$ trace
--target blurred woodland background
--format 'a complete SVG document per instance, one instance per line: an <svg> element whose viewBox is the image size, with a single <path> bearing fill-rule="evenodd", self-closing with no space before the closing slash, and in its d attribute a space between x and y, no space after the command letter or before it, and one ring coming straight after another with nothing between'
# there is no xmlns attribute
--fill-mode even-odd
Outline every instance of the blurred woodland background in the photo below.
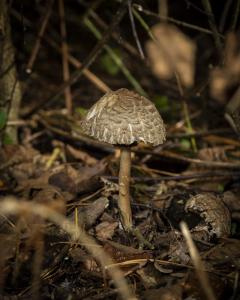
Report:
<svg viewBox="0 0 240 300"><path fill-rule="evenodd" d="M183 299L240 299L239 277L240 263L240 143L239 139L240 125L240 0L215 1L211 0L110 0L33 0L0 0L0 260L0 299L144 299L148 300ZM117 207L118 193L118 172L119 160L116 149L108 144L101 143L83 134L80 122L91 106L106 92L122 88L133 90L151 100L162 116L167 129L167 142L154 148L141 144L132 147L131 205L133 212L135 233L124 232Z"/></svg>

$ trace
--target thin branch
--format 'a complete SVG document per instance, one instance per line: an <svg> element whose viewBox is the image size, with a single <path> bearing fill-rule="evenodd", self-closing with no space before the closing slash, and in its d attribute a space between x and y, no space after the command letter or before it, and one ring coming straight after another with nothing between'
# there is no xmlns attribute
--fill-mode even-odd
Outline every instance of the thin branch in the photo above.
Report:
<svg viewBox="0 0 240 300"><path fill-rule="evenodd" d="M145 59L144 53L138 36L136 28L134 19L132 11L132 0L128 0L128 6L129 16L131 23L133 35L135 39L137 47L139 51L140 55L142 59Z"/></svg>
<svg viewBox="0 0 240 300"><path fill-rule="evenodd" d="M226 22L226 19L229 12L230 6L231 8L232 2L234 0L227 0L225 3L224 7L220 20L219 31L222 33L224 30Z"/></svg>
<svg viewBox="0 0 240 300"><path fill-rule="evenodd" d="M112 33L112 36L116 42L120 45L132 55L138 58L139 58L139 54L137 50L127 41L119 35L119 33L115 31L115 32ZM105 30L109 27L108 26L94 11L91 11L91 14L90 14L93 19L97 24L100 27Z"/></svg>
<svg viewBox="0 0 240 300"><path fill-rule="evenodd" d="M27 65L26 70L27 73L31 73L32 71L33 65L37 56L40 47L41 41L41 40L45 32L51 13L54 0L50 0L48 4L48 5L45 16L44 15L43 20L41 26L39 30L38 36L37 38L34 46L29 60Z"/></svg>
<svg viewBox="0 0 240 300"><path fill-rule="evenodd" d="M213 35L213 33L212 31L205 28L203 28L199 26L191 24L181 21L175 19L170 17L166 17L166 18L148 10L144 9L141 5L135 4L133 4L133 7L140 12L141 12L146 15L154 17L160 20L172 22L174 24L191 29L208 34ZM223 39L225 37L221 35L220 35Z"/></svg>
<svg viewBox="0 0 240 300"><path fill-rule="evenodd" d="M111 89L98 77L93 73L87 69L83 70L83 75L90 81L100 90L103 92L107 92ZM19 21L23 21L25 26L31 27L35 27L34 26L31 21L30 21L25 17L22 18L21 16L16 10L12 9L11 14ZM52 38L47 35L44 35L43 38L49 45L59 53L61 54L61 50L60 50L58 45L57 44ZM68 54L68 59L71 64L77 68L81 68L82 64L79 60L74 57L69 53Z"/></svg>
<svg viewBox="0 0 240 300"><path fill-rule="evenodd" d="M187 175L183 175L163 176L150 177L144 176L132 176L131 179L133 182L140 183L144 182L149 183L157 183L163 181L170 181L172 180L177 181L181 181L193 179L200 179L198 180L204 179L209 180L209 178L212 178L216 177L218 181L220 177L221 178L231 178L235 177L237 178L240 174L240 172L221 172L213 171L211 172L195 173ZM117 176L100 176L109 180L117 182L118 178Z"/></svg>
<svg viewBox="0 0 240 300"><path fill-rule="evenodd" d="M48 106L51 104L55 103L55 102L64 91L66 87L71 85L75 83L81 76L83 73L83 71L91 65L102 50L107 41L110 37L112 33L123 17L126 12L127 7L126 5L126 1L123 1L120 6L120 7L117 12L113 17L113 20L109 26L108 30L105 32L102 38L96 45L90 53L81 67L72 74L69 80L65 83L61 85L61 86L54 96L49 97L51 98L45 100L39 101L39 103L26 114L25 117L27 117L38 110L40 108Z"/></svg>
<svg viewBox="0 0 240 300"><path fill-rule="evenodd" d="M220 57L222 56L222 44L220 38L219 33L217 29L216 23L214 15L212 11L212 8L210 3L209 0L202 0L202 3L205 10L208 16L208 19L209 25L213 33L213 37L215 42L215 45L219 53Z"/></svg>
<svg viewBox="0 0 240 300"><path fill-rule="evenodd" d="M236 28L237 23L239 15L240 9L240 0L238 0L236 1L236 5L235 7L233 16L232 21L230 26L230 30L234 31Z"/></svg>
<svg viewBox="0 0 240 300"><path fill-rule="evenodd" d="M139 94L140 94L147 97L147 94L142 87L138 81L134 77L125 65L123 61L119 55L113 51L113 49L107 45L104 45L104 48L109 55L115 63L121 70L127 79L129 81ZM89 19L85 19L84 23L93 34L94 34L96 38L100 40L102 36L101 34L93 23Z"/></svg>
<svg viewBox="0 0 240 300"><path fill-rule="evenodd" d="M64 0L59 0L59 8L60 24L60 28L62 40L62 59L63 73L63 77L65 83L69 80L70 76L69 66L68 61L68 46L66 40L67 36L65 20ZM64 92L65 96L65 103L67 110L68 114L71 115L72 113L72 97L71 90L70 86L67 86Z"/></svg>

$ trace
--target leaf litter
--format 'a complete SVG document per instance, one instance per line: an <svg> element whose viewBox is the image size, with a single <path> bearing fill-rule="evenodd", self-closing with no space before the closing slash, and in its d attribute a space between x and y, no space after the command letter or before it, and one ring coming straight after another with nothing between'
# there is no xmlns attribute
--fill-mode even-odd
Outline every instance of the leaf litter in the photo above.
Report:
<svg viewBox="0 0 240 300"><path fill-rule="evenodd" d="M186 134L185 141L190 141L184 119L177 123L170 118L168 127L169 141L161 147L153 150L141 144L133 147L133 167L131 183L131 203L133 210L134 226L140 234L126 233L122 226L117 205L118 197L118 158L111 146L91 140L81 133L79 116L70 117L55 108L32 116L30 122L22 128L22 144L17 146L7 145L0 149L0 195L2 202L7 196L14 197L23 207L27 203L48 208L53 212L65 217L79 231L87 232L95 241L94 247L103 249L106 254L113 258L113 263L102 267L98 259L81 240L72 238L66 228L57 225L48 218L43 218L24 209L18 214L0 214L0 249L0 264L2 271L0 276L1 298L6 299L19 299L34 298L40 292L44 299L118 299L118 289L113 284L111 270L115 266L121 270L130 288L138 299L152 300L157 299L204 299L205 295L195 271L190 252L179 226L182 221L187 223L192 238L197 248L216 299L227 299L238 289L240 221L239 178L238 166L232 167L239 159L239 142L231 130L230 135L215 134L197 135L206 124L197 118L194 132L198 147L195 153L190 146L182 148L183 140L177 135ZM188 89L194 86L196 71L196 43L174 25L159 23L151 29L154 38L146 42L146 50L152 72L158 79L160 84L168 82L174 91L171 79L178 75L183 86ZM226 103L228 92L239 84L239 55L234 35L229 34L226 41L226 58L224 66L217 66L211 73L211 95L222 103ZM230 100L226 110L236 108L238 100ZM197 109L197 103L190 103L191 112ZM233 115L233 122L238 119L238 112ZM137 72L138 66L131 66ZM151 83L149 90L155 89ZM228 125L221 119L223 126ZM149 84L146 78L146 89Z"/></svg>

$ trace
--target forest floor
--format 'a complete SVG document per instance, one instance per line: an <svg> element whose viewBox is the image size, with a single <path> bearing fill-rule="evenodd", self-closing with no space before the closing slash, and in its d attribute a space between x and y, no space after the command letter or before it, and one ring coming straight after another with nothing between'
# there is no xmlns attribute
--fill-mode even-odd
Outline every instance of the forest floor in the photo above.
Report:
<svg viewBox="0 0 240 300"><path fill-rule="evenodd" d="M177 299L239 299L240 239L240 139L224 117L227 100L211 98L207 85L209 81L209 66L217 57L214 43L208 35L189 30L188 34L198 49L195 73L195 84L191 83L180 73L180 79L193 86L182 93L177 79L159 80L150 62L141 59L135 46L135 41L126 24L114 31L122 39L111 39L109 45L115 54L120 55L128 71L138 79L138 85L155 104L162 116L167 129L167 138L165 143L154 148L142 143L132 146L132 161L130 190L134 232L126 232L122 226L118 208L118 192L119 155L117 147L99 142L83 134L80 123L88 108L98 100L109 87L114 90L124 87L133 90L134 81L124 73L123 69L112 62L108 51L101 52L90 69L98 77L91 80L85 75L72 85L73 111L71 115L66 112L64 95L55 98L62 86L61 55L58 17L53 9L47 31L43 36L40 49L30 75L23 74L35 42L38 29L33 19L46 14L40 3L32 8L34 14L30 16L27 1L21 17L13 4L11 12L14 45L18 50L17 61L23 92L21 116L14 126L18 128L19 144L6 143L0 150L0 267L0 299L118 299L134 295L138 299L154 300ZM72 3L66 5L69 47L72 57L84 58L97 43L88 31L77 18L76 4ZM106 5L106 13L97 12L91 15L100 28L101 18L111 21L111 14L119 4ZM148 37L142 26L137 28L143 47ZM21 26L28 28L21 37ZM54 38L58 43L56 48L52 47ZM149 26L157 23L148 18ZM107 85L98 84L98 78ZM74 62L70 73L75 71ZM201 26L208 26L207 20ZM129 21L129 15L124 18Z"/></svg>

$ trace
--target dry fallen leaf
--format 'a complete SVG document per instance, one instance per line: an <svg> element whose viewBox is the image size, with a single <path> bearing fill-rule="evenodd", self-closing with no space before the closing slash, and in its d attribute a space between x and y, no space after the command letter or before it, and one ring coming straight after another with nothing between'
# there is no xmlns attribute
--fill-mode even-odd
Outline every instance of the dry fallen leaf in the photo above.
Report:
<svg viewBox="0 0 240 300"><path fill-rule="evenodd" d="M96 226L96 232L98 239L104 239L102 240L111 239L115 232L115 230L118 226L118 222L111 222L106 221L102 222Z"/></svg>
<svg viewBox="0 0 240 300"><path fill-rule="evenodd" d="M226 38L225 53L225 62L223 67L217 67L212 70L211 75L211 79L210 88L212 97L213 97L220 102L224 103L227 99L227 92L235 86L239 84L240 80L239 81L240 71L240 52L238 51L239 47L238 42L238 37L233 33L229 33Z"/></svg>
<svg viewBox="0 0 240 300"><path fill-rule="evenodd" d="M195 61L195 57L196 47L193 41L185 35L176 27L172 25L166 24L156 24L152 29L152 33L155 39L156 40L149 40L146 44L146 49L150 62L153 71L155 75L161 79L168 79L172 78L176 73L185 87L190 87L194 84Z"/></svg>
<svg viewBox="0 0 240 300"><path fill-rule="evenodd" d="M109 200L105 197L100 197L93 202L89 204L89 206L79 209L78 214L78 219L83 227L83 224L86 228L90 228L103 213L106 208L107 208L109 204ZM73 222L75 219L75 213L71 214L70 218Z"/></svg>

